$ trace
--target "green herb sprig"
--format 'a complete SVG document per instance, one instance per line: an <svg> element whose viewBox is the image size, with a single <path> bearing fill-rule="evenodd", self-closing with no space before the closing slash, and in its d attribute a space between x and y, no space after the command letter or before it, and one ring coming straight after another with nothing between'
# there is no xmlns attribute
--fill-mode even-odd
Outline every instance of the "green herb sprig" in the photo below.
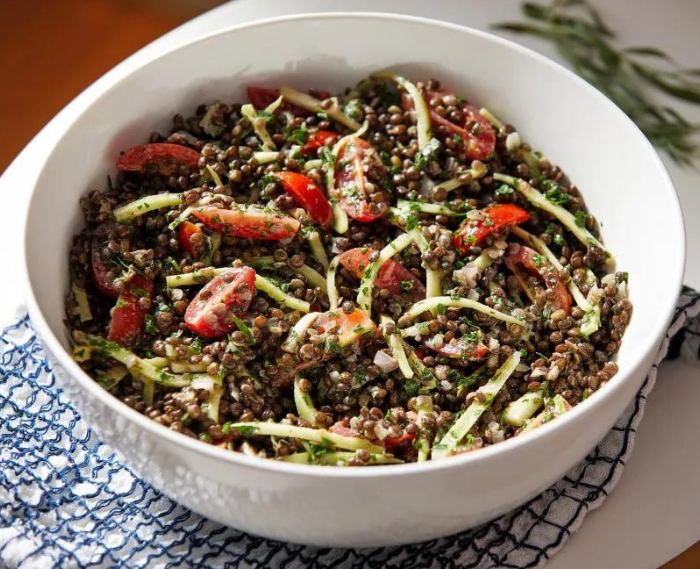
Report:
<svg viewBox="0 0 700 569"><path fill-rule="evenodd" d="M560 53L581 76L613 100L639 127L654 145L665 150L676 163L689 165L698 149L692 138L700 126L690 122L675 110L654 101L649 93L654 88L673 97L700 105L700 69L684 69L659 48L644 46L617 49L613 44L615 34L604 22L598 12L585 0L554 0L549 4L526 2L522 4L522 12L531 22L500 23L493 26L497 29L539 37L552 42Z"/></svg>

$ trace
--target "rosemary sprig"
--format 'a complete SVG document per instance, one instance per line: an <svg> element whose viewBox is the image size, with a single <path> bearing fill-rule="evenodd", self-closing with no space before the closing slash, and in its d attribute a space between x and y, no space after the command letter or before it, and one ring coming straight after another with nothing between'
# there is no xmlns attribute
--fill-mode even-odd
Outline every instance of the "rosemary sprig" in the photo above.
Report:
<svg viewBox="0 0 700 569"><path fill-rule="evenodd" d="M700 105L700 69L684 69L660 49L644 46L619 49L611 44L616 35L604 22L597 11L585 0L554 0L549 4L524 2L521 9L530 22L503 23L495 25L497 29L535 36L551 41L560 53L581 76L613 100L639 127L654 145L667 151L673 160L681 164L690 164L698 147L692 138L700 127L691 123L673 109L655 102L649 94L653 87L673 97Z"/></svg>

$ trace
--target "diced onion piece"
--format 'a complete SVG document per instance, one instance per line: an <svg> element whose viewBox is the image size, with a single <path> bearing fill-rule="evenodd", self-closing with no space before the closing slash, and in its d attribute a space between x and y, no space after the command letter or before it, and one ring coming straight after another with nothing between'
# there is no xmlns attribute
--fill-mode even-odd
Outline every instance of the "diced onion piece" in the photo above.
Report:
<svg viewBox="0 0 700 569"><path fill-rule="evenodd" d="M389 373L394 370L398 368L398 364L394 358L385 350L378 350L375 355L373 362L383 373Z"/></svg>
<svg viewBox="0 0 700 569"><path fill-rule="evenodd" d="M484 412L488 408L495 397L515 370L521 359L520 351L516 350L497 371L495 375L484 385L477 390L485 396L484 403L475 398L464 413L458 418L432 451L432 459L437 460L449 456L455 449Z"/></svg>
<svg viewBox="0 0 700 569"><path fill-rule="evenodd" d="M135 218L151 211L167 207L172 207L181 204L183 200L181 194L167 193L163 193L143 197L122 206L113 211L114 218L121 223L127 223Z"/></svg>
<svg viewBox="0 0 700 569"><path fill-rule="evenodd" d="M324 109L321 105L321 101L305 93L296 90L288 86L283 86L280 91L282 97L294 105L302 108L313 113L324 112L333 120L342 124L351 130L356 131L360 129L361 125L351 118L344 114L336 102L333 106L328 109Z"/></svg>
<svg viewBox="0 0 700 569"><path fill-rule="evenodd" d="M374 78L379 79L390 80L406 91L412 99L417 121L417 134L419 150L423 150L428 144L432 137L431 123L428 105L418 88L410 81L404 77L387 71L374 74Z"/></svg>
<svg viewBox="0 0 700 569"><path fill-rule="evenodd" d="M508 134L506 138L505 144L508 151L513 152L519 149L521 145L521 141L520 136L517 132L513 132Z"/></svg>
<svg viewBox="0 0 700 569"><path fill-rule="evenodd" d="M413 377L414 373L408 361L406 354L404 350L404 346L399 333L397 332L391 334L385 333L385 338L391 349L394 359L397 363L400 370L406 379L410 379ZM380 324L395 324L392 318L386 315L380 315Z"/></svg>

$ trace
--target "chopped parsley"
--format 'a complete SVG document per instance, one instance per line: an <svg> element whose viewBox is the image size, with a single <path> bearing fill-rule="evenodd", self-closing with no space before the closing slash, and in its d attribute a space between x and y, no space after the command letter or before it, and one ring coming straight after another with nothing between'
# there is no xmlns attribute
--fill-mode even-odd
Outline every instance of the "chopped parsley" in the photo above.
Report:
<svg viewBox="0 0 700 569"><path fill-rule="evenodd" d="M575 217L575 222L578 227L584 228L586 225L588 219L588 215L583 211L580 210L576 212Z"/></svg>
<svg viewBox="0 0 700 569"><path fill-rule="evenodd" d="M415 167L419 170L426 170L429 166L436 158L441 145L441 143L433 137L422 150L416 154L415 163Z"/></svg>
<svg viewBox="0 0 700 569"><path fill-rule="evenodd" d="M497 196L506 196L511 195L514 193L514 189L506 184L502 184L500 187L495 190L494 194Z"/></svg>

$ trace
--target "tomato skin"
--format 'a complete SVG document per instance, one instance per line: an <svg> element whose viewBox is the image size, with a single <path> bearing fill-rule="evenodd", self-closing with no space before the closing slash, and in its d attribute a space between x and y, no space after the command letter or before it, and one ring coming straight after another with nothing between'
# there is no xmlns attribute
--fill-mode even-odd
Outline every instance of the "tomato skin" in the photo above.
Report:
<svg viewBox="0 0 700 569"><path fill-rule="evenodd" d="M400 445L405 441L415 441L415 435L408 433L406 433L398 437L392 438L388 438L384 439L383 443L386 448L392 448Z"/></svg>
<svg viewBox="0 0 700 569"><path fill-rule="evenodd" d="M300 222L291 217L276 213L265 211L261 208L254 206L250 206L245 209L225 209L208 206L193 210L193 215L203 223L220 232L238 237L265 240L279 240L294 236L300 227Z"/></svg>
<svg viewBox="0 0 700 569"><path fill-rule="evenodd" d="M519 206L512 204L500 204L496 203L483 209L482 212L486 219L471 220L467 219L454 234L453 239L453 247L465 253L469 251L472 247L480 244L485 238L501 228L520 224L529 220L530 216L528 212Z"/></svg>
<svg viewBox="0 0 700 569"><path fill-rule="evenodd" d="M318 130L308 135L307 141L302 150L302 153L307 154L313 153L323 146L332 146L339 139L340 135L336 132L324 130Z"/></svg>
<svg viewBox="0 0 700 569"><path fill-rule="evenodd" d="M402 264L391 259L383 264L376 277L375 284L379 289L388 289L392 295L405 297L413 301L424 299L426 294L425 286L415 275ZM371 264L370 257L373 251L368 248L355 248L342 253L339 257L340 264L358 278L363 276L366 268ZM414 285L407 291L402 288L401 282L410 282Z"/></svg>
<svg viewBox="0 0 700 569"><path fill-rule="evenodd" d="M307 211L313 220L325 229L329 229L333 216L331 206L322 191L311 178L297 172L285 171L282 171L271 174L279 179L286 192L293 196L296 202Z"/></svg>
<svg viewBox="0 0 700 569"><path fill-rule="evenodd" d="M143 335L146 313L139 305L139 298L144 297L151 298L154 288L152 281L138 274L133 274L130 279L126 281L115 306L111 312L111 318L108 335L108 339L125 347L135 346Z"/></svg>
<svg viewBox="0 0 700 569"><path fill-rule="evenodd" d="M249 86L246 90L248 98L255 108L259 110L264 109L280 97L280 89L263 87ZM295 105L290 104L283 100L279 109L290 111L296 117L303 117L310 116L312 113ZM317 93L320 100L328 99L331 95L328 91L319 90Z"/></svg>
<svg viewBox="0 0 700 569"><path fill-rule="evenodd" d="M196 258L198 255L198 247L192 240L193 235L203 234L202 229L196 225L188 221L183 221L177 226L176 231L178 241L180 245L192 258Z"/></svg>
<svg viewBox="0 0 700 569"><path fill-rule="evenodd" d="M333 328L338 328L337 333L339 339L338 344L342 347L346 346L356 341L366 334L373 334L376 330L376 324L367 316L365 312L356 308L352 313L346 314L343 310L338 309L321 314L314 322L313 328L321 334Z"/></svg>
<svg viewBox="0 0 700 569"><path fill-rule="evenodd" d="M483 160L494 152L496 144L496 136L492 126L485 117L480 114L477 108L466 103L460 103L459 108L463 116L460 126L437 114L433 108L429 106L431 122L461 136L464 144L464 153L467 158ZM444 97L453 94L441 89L427 92L427 102L435 96ZM413 109L413 101L406 93L402 93L402 106L408 110ZM466 129L466 125L473 121L480 125L481 133L477 135Z"/></svg>
<svg viewBox="0 0 700 569"><path fill-rule="evenodd" d="M117 223L113 221L104 221L94 231L90 249L90 270L92 279L97 289L103 294L109 297L117 298L120 292L114 284L114 280L121 275L122 271L113 266L109 266L103 259L102 255L102 251L107 245L109 241L117 236Z"/></svg>
<svg viewBox="0 0 700 569"><path fill-rule="evenodd" d="M189 304L185 312L184 320L189 329L201 336L208 338L217 338L229 332L236 326L230 315L238 315L247 311L255 293L255 271L249 267L237 267L217 276L204 287L200 291Z"/></svg>
<svg viewBox="0 0 700 569"><path fill-rule="evenodd" d="M369 143L360 138L354 138L343 145L338 152L335 165L335 193L341 205L348 215L359 222L370 222L382 218L384 213L373 213L370 208L369 197L366 187L367 182L364 168L372 166L385 172L385 169L377 152ZM357 195L349 195L351 186Z"/></svg>
<svg viewBox="0 0 700 569"><path fill-rule="evenodd" d="M184 164L193 170L197 169L200 156L199 152L181 145L169 143L151 143L132 147L125 151L116 163L116 168L121 171L129 171L144 172L150 164L157 164L159 174L166 175L172 175L175 171L178 164Z"/></svg>
<svg viewBox="0 0 700 569"><path fill-rule="evenodd" d="M469 342L461 338L454 343L446 343L437 348L432 347L428 344L426 344L429 348L448 358L459 359L473 361L483 359L489 352L488 348L481 342Z"/></svg>
<svg viewBox="0 0 700 569"><path fill-rule="evenodd" d="M508 254L504 258L504 263L514 274L523 288L526 290L527 286L520 270L521 267L530 274L543 278L549 275L553 275L557 281L553 287L556 294L555 298L552 303L555 310L559 309L563 309L567 315L571 315L572 303L572 298L563 280L558 276L557 272L547 260L540 261L538 266L535 262L537 252L530 248L525 246L520 246L517 252Z"/></svg>

